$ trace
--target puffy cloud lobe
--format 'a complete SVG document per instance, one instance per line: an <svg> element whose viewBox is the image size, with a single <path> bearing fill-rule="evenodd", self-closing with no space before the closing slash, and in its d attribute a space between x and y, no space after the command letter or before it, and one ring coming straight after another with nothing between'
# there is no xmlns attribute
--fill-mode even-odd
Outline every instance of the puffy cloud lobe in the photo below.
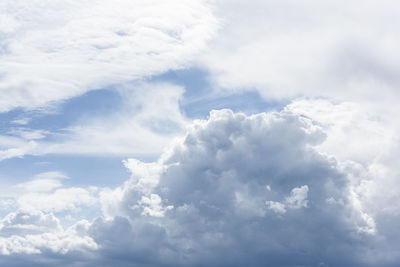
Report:
<svg viewBox="0 0 400 267"><path fill-rule="evenodd" d="M20 212L8 214L2 221L2 226L1 230L2 236L21 235L42 233L48 231L52 232L60 230L59 220L50 214L46 214L46 215L41 212L30 212L18 211Z"/></svg>
<svg viewBox="0 0 400 267"><path fill-rule="evenodd" d="M272 201L266 201L266 204L269 209L277 213L282 214L286 213L286 208L291 208L296 209L303 208L303 207L307 208L308 202L307 198L308 192L308 187L309 186L305 185L300 187L294 188L291 191L290 196L286 197L285 199L285 203L283 203Z"/></svg>
<svg viewBox="0 0 400 267"><path fill-rule="evenodd" d="M307 197L308 193L308 189L309 190L307 185L305 185L300 187L292 189L290 196L286 198L286 203L292 208L299 209L297 208L307 207L308 203Z"/></svg>
<svg viewBox="0 0 400 267"><path fill-rule="evenodd" d="M68 99L88 91L141 78L184 66L192 56L202 49L215 30L216 22L207 3L201 0L187 1L166 1L120 0L112 2L101 0L94 0L83 2L74 0L60 1L34 0L29 2L8 0L0 2L0 91L2 95L0 102L0 111L7 111L16 107L35 108L46 106L56 101Z"/></svg>
<svg viewBox="0 0 400 267"><path fill-rule="evenodd" d="M266 201L267 208L277 213L282 214L286 213L286 209L285 204L279 203L281 202L270 201Z"/></svg>
<svg viewBox="0 0 400 267"><path fill-rule="evenodd" d="M327 139L319 146L318 150L322 152L334 155L338 159L342 161L351 160L366 165L380 158L383 154L387 153L396 141L398 123L392 119L392 114L371 110L368 106L355 102L341 102L337 103L324 99L298 99L287 105L284 109L288 111L311 119L322 128L327 135ZM346 149L342 146L345 142Z"/></svg>

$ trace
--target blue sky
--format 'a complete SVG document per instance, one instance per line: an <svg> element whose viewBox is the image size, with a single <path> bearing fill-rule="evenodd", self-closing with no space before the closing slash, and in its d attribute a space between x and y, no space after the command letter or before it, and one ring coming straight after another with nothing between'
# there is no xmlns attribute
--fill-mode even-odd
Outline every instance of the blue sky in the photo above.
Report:
<svg viewBox="0 0 400 267"><path fill-rule="evenodd" d="M390 0L381 2L352 0L344 4L336 1L210 0L130 0L44 1L3 0L0 7L0 266L397 266L399 261L400 183L398 100L399 53L398 2Z"/></svg>

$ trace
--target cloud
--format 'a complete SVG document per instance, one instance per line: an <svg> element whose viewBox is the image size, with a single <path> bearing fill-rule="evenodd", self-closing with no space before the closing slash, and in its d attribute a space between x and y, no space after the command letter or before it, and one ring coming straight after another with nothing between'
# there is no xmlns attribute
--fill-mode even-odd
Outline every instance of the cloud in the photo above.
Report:
<svg viewBox="0 0 400 267"><path fill-rule="evenodd" d="M325 97L341 101L353 101L362 102L386 110L395 108L399 93L397 89L399 85L399 55L397 48L400 42L398 24L400 19L395 12L399 7L398 1L389 0L381 2L355 0L347 1L345 5L337 1L319 1L315 0L303 2L289 0L277 1L254 0L245 2L236 0L215 0L215 13L222 21L222 27L217 37L209 45L208 53L199 59L200 64L209 71L215 86L226 92L255 89L266 99L293 99L301 96L312 97Z"/></svg>
<svg viewBox="0 0 400 267"><path fill-rule="evenodd" d="M117 218L106 224L120 230L123 224L129 235L143 234L134 230L150 225L157 226L154 234L163 231L162 244L150 243L157 256L135 255L136 246L132 245L129 253L131 262L145 262L150 265L199 265L216 264L223 266L238 266L245 262L255 266L270 264L277 266L300 264L313 265L323 262L335 265L374 265L374 259L365 259L363 255L369 251L372 240L376 234L372 217L364 211L357 196L351 193L353 189L349 175L357 175L352 169L342 170L348 163L340 163L332 158L319 153L313 148L324 141L325 136L321 129L309 119L287 111L260 114L249 116L235 114L228 110L212 111L207 121L196 121L189 127L186 137L172 144L169 150L163 154L157 162L145 163L132 159L125 163L132 173L132 178L116 189L103 191L101 197L104 214L110 218ZM116 253L112 248L120 242L114 238L115 245L105 249L101 254ZM97 243L102 244L102 238L95 238ZM345 257L339 259L335 256L339 253ZM270 214L269 208L276 212Z"/></svg>
<svg viewBox="0 0 400 267"><path fill-rule="evenodd" d="M285 204L279 203L281 202L270 201L266 201L266 204L268 208L276 213L282 214L286 213L286 209Z"/></svg>
<svg viewBox="0 0 400 267"><path fill-rule="evenodd" d="M398 124L393 119L392 114L378 112L361 103L353 102L336 102L325 99L298 99L286 106L285 110L310 118L321 127L323 128L327 135L325 142L319 146L319 150L332 155L341 160L351 160L368 165L370 163L378 159L392 147L396 140ZM346 144L345 148L342 144Z"/></svg>
<svg viewBox="0 0 400 267"><path fill-rule="evenodd" d="M267 208L279 214L283 214L287 212L287 208L296 209L303 208L307 208L308 206L308 202L307 198L308 194L308 190L309 190L307 185L302 186L294 188L291 191L290 196L286 197L284 203L272 201L266 201Z"/></svg>
<svg viewBox="0 0 400 267"><path fill-rule="evenodd" d="M21 144L17 147L8 148L3 150L0 150L0 161L3 160L12 158L17 157L22 157L27 154L32 153L32 151L34 151L37 146L37 143L33 141L32 141Z"/></svg>
<svg viewBox="0 0 400 267"><path fill-rule="evenodd" d="M183 130L187 122L180 110L179 105L184 89L180 86L168 83L135 83L128 86L118 88L123 103L112 113L94 117L80 119L73 125L64 130L64 134L57 140L53 142L42 142L42 148L40 153L69 154L89 154L94 155L98 154L125 155L158 155L170 141L175 136L183 133Z"/></svg>
<svg viewBox="0 0 400 267"><path fill-rule="evenodd" d="M22 210L8 215L3 221L3 235L2 244L3 254L36 253L36 258L19 257L31 264L43 262L51 254L60 266L73 262L86 266L108 266L112 265L127 266L131 264L151 266L199 266L215 264L222 266L241 266L245 263L254 266L272 265L276 266L299 265L311 266L323 263L327 265L376 266L395 266L399 256L390 246L396 247L399 236L396 229L397 215L389 212L377 213L367 205L369 201L377 198L367 198L373 187L365 186L370 181L380 184L380 180L375 177L366 178L372 173L361 164L346 160L340 161L318 150L325 140L329 139L323 131L323 126L309 118L286 109L280 112L262 113L249 116L228 110L212 111L208 120L197 120L188 126L185 137L175 140L157 161L145 163L135 159L129 159L123 163L132 172L132 177L119 187L100 189L99 198L104 215L91 222L78 222L65 230L49 212L29 211L27 216ZM14 262L12 257L2 257L4 261ZM47 179L52 174L41 174L40 178ZM10 218L26 218L22 222ZM382 198L379 203L383 208L385 204ZM74 251L81 251L81 256L77 256ZM48 190L56 190L50 186Z"/></svg>
<svg viewBox="0 0 400 267"><path fill-rule="evenodd" d="M39 211L26 211L20 210L16 212L8 214L0 223L0 255L19 254L38 254L49 251L55 253L65 254L71 251L78 250L93 250L98 247L91 238L82 234L88 226L88 221L83 221L79 222L75 225L65 230L61 227L59 220L51 214L46 214Z"/></svg>
<svg viewBox="0 0 400 267"><path fill-rule="evenodd" d="M49 193L37 193L33 192L29 193L26 193L17 199L18 205L26 209L39 209L45 211L51 211L55 212L66 211L70 211L68 212L79 210L80 207L88 207L96 204L97 200L89 190L83 188L75 187L71 187L69 188L61 188Z"/></svg>
<svg viewBox="0 0 400 267"><path fill-rule="evenodd" d="M42 173L35 175L34 179L28 182L25 182L17 185L16 187L21 189L25 191L36 192L49 192L53 190L62 186L61 180L63 179L67 179L68 177L64 174L60 172L44 172L46 173Z"/></svg>
<svg viewBox="0 0 400 267"><path fill-rule="evenodd" d="M308 199L307 201L308 190L309 190L307 185L305 185L300 187L294 188L292 189L289 198L288 196L285 200L289 207L296 209L305 207L306 209L308 206Z"/></svg>
<svg viewBox="0 0 400 267"><path fill-rule="evenodd" d="M49 133L48 131L42 130L32 130L28 128L12 128L8 133L15 136L18 136L25 140L37 140L45 138Z"/></svg>
<svg viewBox="0 0 400 267"><path fill-rule="evenodd" d="M183 134L185 126L188 122L182 113L179 104L183 96L184 88L175 84L162 82L136 82L115 88L122 103L110 113L78 118L73 124L61 129L55 129L51 131L18 127L10 129L6 135L0 136L0 147L6 148L0 151L0 161L16 157L22 157L26 155L67 154L126 156L158 156L173 138Z"/></svg>
<svg viewBox="0 0 400 267"><path fill-rule="evenodd" d="M397 178L399 173L398 150L399 145L398 130L398 123L392 119L391 114L377 113L364 105L352 102L333 103L327 100L319 99L310 100L302 99L293 102L284 108L286 110L310 118L326 132L327 136L326 140L315 148L320 152L329 155L335 155L335 158L343 162L348 162L343 171L353 174L349 177L352 184L352 194L362 202L355 201L357 205L361 205L366 212L374 217L377 224L382 226L381 232L392 227L383 227L387 223L381 218L397 216L400 212L397 190L399 183Z"/></svg>
<svg viewBox="0 0 400 267"><path fill-rule="evenodd" d="M11 123L19 125L27 125L29 123L30 119L31 118L19 118L21 119L16 119L11 122Z"/></svg>
<svg viewBox="0 0 400 267"><path fill-rule="evenodd" d="M204 47L207 40L214 34L217 23L208 4L203 0L185 1L147 1L137 0L133 1L119 0L113 3L104 0L78 1L59 1L33 0L28 4L23 0L1 2L0 41L0 91L2 95L0 102L0 111L4 112L14 108L21 107L30 109L49 106L55 102L78 96L88 91L143 78L169 70L183 67L198 52Z"/></svg>
<svg viewBox="0 0 400 267"><path fill-rule="evenodd" d="M381 257L389 257L396 258L397 253L393 251L392 247L397 247L395 243L399 241L400 234L393 225L394 221L398 221L400 212L398 189L399 185L399 163L397 159L399 143L397 121L393 119L393 114L387 113L378 113L359 103L350 102L334 103L325 99L312 100L302 99L289 104L285 109L300 115L309 117L325 131L327 135L325 142L315 148L326 155L335 155L336 159L347 163L343 165L343 171L349 174L351 200L361 213L352 219L363 223L359 223L358 231L368 233L374 233L381 238L377 245L386 253L375 252ZM341 199L328 199L329 202L341 205Z"/></svg>
<svg viewBox="0 0 400 267"><path fill-rule="evenodd" d="M14 185L9 187L7 191L2 193L2 199L5 203L2 208L2 210L8 210L10 205L26 211L32 211L39 210L45 212L58 212L78 213L83 207L87 211L94 208L98 202L97 197L97 188L95 187L86 188L76 187L68 187L63 184L62 180L69 178L64 174L59 172L45 172L35 176L32 180Z"/></svg>

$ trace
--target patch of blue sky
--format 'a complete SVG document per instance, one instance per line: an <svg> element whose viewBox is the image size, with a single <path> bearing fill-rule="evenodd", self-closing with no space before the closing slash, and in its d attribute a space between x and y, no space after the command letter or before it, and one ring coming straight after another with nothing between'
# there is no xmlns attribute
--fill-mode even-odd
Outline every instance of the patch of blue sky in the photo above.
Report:
<svg viewBox="0 0 400 267"><path fill-rule="evenodd" d="M288 102L276 101L267 101L260 97L259 93L255 90L246 90L242 92L233 93L229 95L225 94L221 95L214 92L212 83L210 82L208 73L205 71L198 68L190 68L176 71L170 71L158 76L152 77L151 81L165 81L182 86L186 89L181 103L181 109L186 116L190 118L206 118L211 110L216 109L223 109L227 108L232 110L235 112L242 112L249 115L250 114L274 110L281 110Z"/></svg>
<svg viewBox="0 0 400 267"><path fill-rule="evenodd" d="M56 107L50 110L36 110L28 111L19 109L17 110L13 110L7 113L0 114L0 119L3 123L2 126L15 126L15 121L27 118L29 119L27 126L32 129L39 129L52 131L56 131L72 125L79 119L88 117L99 116L113 112L121 103L121 96L110 88L100 90L90 91L83 95L57 104Z"/></svg>

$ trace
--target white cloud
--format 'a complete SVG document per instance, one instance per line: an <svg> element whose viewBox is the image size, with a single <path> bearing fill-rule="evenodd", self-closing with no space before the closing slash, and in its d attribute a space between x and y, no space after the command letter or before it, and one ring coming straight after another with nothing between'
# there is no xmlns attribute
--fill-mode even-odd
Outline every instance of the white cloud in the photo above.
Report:
<svg viewBox="0 0 400 267"><path fill-rule="evenodd" d="M341 102L337 103L324 99L300 99L294 101L284 108L287 110L311 118L322 127L327 134L327 140L318 148L322 152L332 154L340 160L351 160L366 164L369 164L380 158L392 146L395 141L397 133L396 130L398 126L396 122L392 120L392 114L380 113L370 109L366 106L356 102Z"/></svg>
<svg viewBox="0 0 400 267"><path fill-rule="evenodd" d="M16 119L12 121L11 122L11 123L19 125L27 125L29 123L30 119L31 118L23 118L19 119Z"/></svg>
<svg viewBox="0 0 400 267"><path fill-rule="evenodd" d="M349 262L356 264L370 264L357 254L367 252L371 241L362 241L354 253L346 254L348 258L337 260L334 255L354 246L353 240L364 240L366 234L378 235L375 231L374 218L365 211L360 198L352 193L353 187L350 175L359 175L352 169L343 170L342 164L314 150L324 139L324 133L311 120L287 111L249 116L234 114L230 110L213 111L208 121L195 121L188 130L186 137L176 141L155 163L142 163L136 160L129 160L125 165L132 170L132 178L114 190L107 189L101 193L103 209L109 218L121 216L129 219L109 222L115 230L124 227L126 235L142 234L134 229L156 225L168 234L160 239L175 248L167 253L165 246L151 242L155 254L135 255L139 246L126 250L127 254L134 255L132 261L145 261L152 265L162 262L168 264L172 258L182 258L178 265L218 263L223 266L233 266L239 261L250 262L255 266L269 262L265 257L252 253L262 248L262 255L281 255L269 259L277 265L283 264L282 255L294 255L300 245L302 250L317 256L306 265L318 260L335 264ZM271 216L268 209L283 216ZM97 237L95 241L101 244L105 238ZM334 244L335 252L331 254L331 245L320 244ZM242 254L242 245L246 247L247 255ZM330 199L340 199L340 203L326 200ZM113 251L111 247L105 248L107 252ZM165 251L162 258L159 251ZM278 245L283 249L275 250Z"/></svg>
<svg viewBox="0 0 400 267"><path fill-rule="evenodd" d="M164 216L166 211L173 209L172 205L165 207L162 206L162 200L159 195L155 194L150 194L150 197L142 196L141 200L137 203L141 206L134 206L132 207L133 209L142 207L143 209L142 215L148 215L156 217L162 217Z"/></svg>
<svg viewBox="0 0 400 267"><path fill-rule="evenodd" d="M267 208L279 214L284 214L286 213L288 208L291 209L307 208L308 206L308 202L307 198L308 194L308 187L309 186L305 185L304 186L293 188L290 193L290 196L286 197L284 202L266 201Z"/></svg>
<svg viewBox="0 0 400 267"><path fill-rule="evenodd" d="M25 140L37 140L45 138L50 132L43 130L33 130L26 128L13 128L7 133L11 135L20 137Z"/></svg>
<svg viewBox="0 0 400 267"><path fill-rule="evenodd" d="M170 1L119 0L111 2L103 0L77 1L56 1L34 0L27 3L21 0L7 0L0 3L1 20L0 25L0 91L2 95L0 102L0 111L7 111L17 107L36 108L48 105L54 102L77 96L87 91L142 78L169 70L182 67L198 52L204 47L205 43L214 33L216 26L216 21L208 4L203 0L183 1L174 0Z"/></svg>
<svg viewBox="0 0 400 267"><path fill-rule="evenodd" d="M36 148L37 147L37 143L33 141L29 141L29 142L21 144L17 147L8 148L3 150L0 150L0 161L3 160L12 158L17 157L23 157L24 155L32 153Z"/></svg>
<svg viewBox="0 0 400 267"><path fill-rule="evenodd" d="M125 102L114 113L80 120L74 125L65 130L65 136L54 142L41 142L41 151L36 150L36 153L74 154L86 154L135 155L158 155L170 141L174 137L182 133L186 123L186 119L181 113L179 107L179 102L183 93L183 88L176 85L165 83L138 83L119 90Z"/></svg>
<svg viewBox="0 0 400 267"><path fill-rule="evenodd" d="M32 180L14 185L9 185L8 190L2 193L3 201L10 203L18 208L28 211L40 210L46 212L77 212L84 207L86 209L95 207L98 202L97 197L97 188L66 187L62 180L69 178L64 174L59 172L45 172L35 176ZM4 210L8 210L7 205L2 205Z"/></svg>
<svg viewBox="0 0 400 267"><path fill-rule="evenodd" d="M67 211L72 212L78 210L82 207L87 207L95 205L97 202L97 200L89 190L83 188L73 187L67 188L61 188L49 193L35 193L37 192L26 193L22 196L18 197L17 202L20 207L31 210L32 209L39 209L45 211L50 211L54 212Z"/></svg>
<svg viewBox="0 0 400 267"><path fill-rule="evenodd" d="M62 186L62 184L61 180L63 179L67 179L68 178L65 174L58 172L44 172L46 173L42 173L35 175L34 179L28 182L26 182L16 185L16 187L26 192L49 192L53 190Z"/></svg>
<svg viewBox="0 0 400 267"><path fill-rule="evenodd" d="M122 103L110 113L80 118L68 127L54 132L24 128L13 128L9 130L7 135L0 136L0 147L6 148L0 151L0 160L29 155L61 154L110 155L126 156L159 155L174 137L182 135L188 121L181 112L179 104L185 89L180 86L164 82L155 83L137 82L129 85L121 86L117 89L121 98Z"/></svg>
<svg viewBox="0 0 400 267"><path fill-rule="evenodd" d="M399 83L399 54L397 48L400 43L398 23L399 19L395 11L399 8L399 3L393 0L377 1L350 0L345 3L331 0L326 1L260 0L245 1L235 0L215 0L216 14L223 22L218 35L209 45L208 53L199 59L200 64L210 71L210 75L216 87L227 92L242 90L258 90L265 99L292 99L300 96L313 97L326 97L341 101L353 101L367 103L387 112L393 109L398 110L396 100L400 97L398 89Z"/></svg>
<svg viewBox="0 0 400 267"><path fill-rule="evenodd" d="M305 207L305 208L308 207L308 202L307 198L308 194L308 190L309 190L307 185L305 185L300 187L294 188L292 189L289 197L286 198L285 201L291 209L292 208L297 209Z"/></svg>
<svg viewBox="0 0 400 267"><path fill-rule="evenodd" d="M81 221L67 229L63 229L58 219L51 214L46 214L39 211L26 211L20 210L16 212L8 214L1 222L0 227L0 255L19 254L39 254L47 251L51 251L55 253L65 254L71 251L92 250L97 249L97 245L91 238L84 234L90 224L86 221Z"/></svg>
<svg viewBox="0 0 400 267"><path fill-rule="evenodd" d="M335 155L336 159L346 162L343 166L343 172L352 173L349 177L351 182L351 192L354 204L364 215L358 220L368 222L359 231L370 232L376 231L376 225L382 225L381 231L387 231L385 226L388 222L381 218L400 215L399 197L396 189L400 185L397 178L399 173L399 163L397 159L399 143L398 132L398 124L393 118L391 114L383 113L378 113L361 104L351 102L333 103L327 100L302 100L294 101L284 109L311 118L328 134L326 140L316 148L321 152L330 155ZM341 199L331 199L330 202L340 204Z"/></svg>
<svg viewBox="0 0 400 267"><path fill-rule="evenodd" d="M277 213L282 214L286 213L286 209L285 204L279 202L271 201L266 201L267 208Z"/></svg>
<svg viewBox="0 0 400 267"><path fill-rule="evenodd" d="M76 259L72 252L77 250L85 253L91 258L81 258L83 267L95 264L111 265L133 263L144 263L149 266L169 265L180 266L217 264L221 266L236 266L242 262L257 266L272 263L276 266L297 264L312 265L316 262L324 262L331 265L374 266L379 262L389 266L399 258L391 248L399 239L395 214L376 212L368 206L372 193L368 181L381 185L378 177L368 177L373 173L361 164L349 161L340 161L318 151L325 140L330 139L322 131L324 125L286 109L281 112L263 113L250 116L225 110L211 112L209 120L196 120L190 126L185 137L175 140L156 162L145 163L134 159L125 160L125 165L132 173L131 178L115 189L101 189L99 196L105 218L97 218L91 223L81 221L82 227L74 226L66 230L61 229L58 223L40 223L48 221L32 219L41 216L26 215L21 211L5 218L21 217L27 220L19 222L4 218L3 235L1 241L3 254L14 253L39 253L39 258L26 261L31 263L47 257L48 249L62 266L64 261L58 257L64 253L71 260ZM45 180L52 176L61 181L63 175L55 173L46 173L35 178ZM50 196L62 187L48 186L51 202L58 203ZM50 222L58 222L50 215L46 215ZM384 206L384 199L379 199L380 207ZM19 234L7 236L6 231ZM310 256L304 260L304 253ZM373 254L376 258L364 256ZM32 208L28 213L35 212Z"/></svg>

